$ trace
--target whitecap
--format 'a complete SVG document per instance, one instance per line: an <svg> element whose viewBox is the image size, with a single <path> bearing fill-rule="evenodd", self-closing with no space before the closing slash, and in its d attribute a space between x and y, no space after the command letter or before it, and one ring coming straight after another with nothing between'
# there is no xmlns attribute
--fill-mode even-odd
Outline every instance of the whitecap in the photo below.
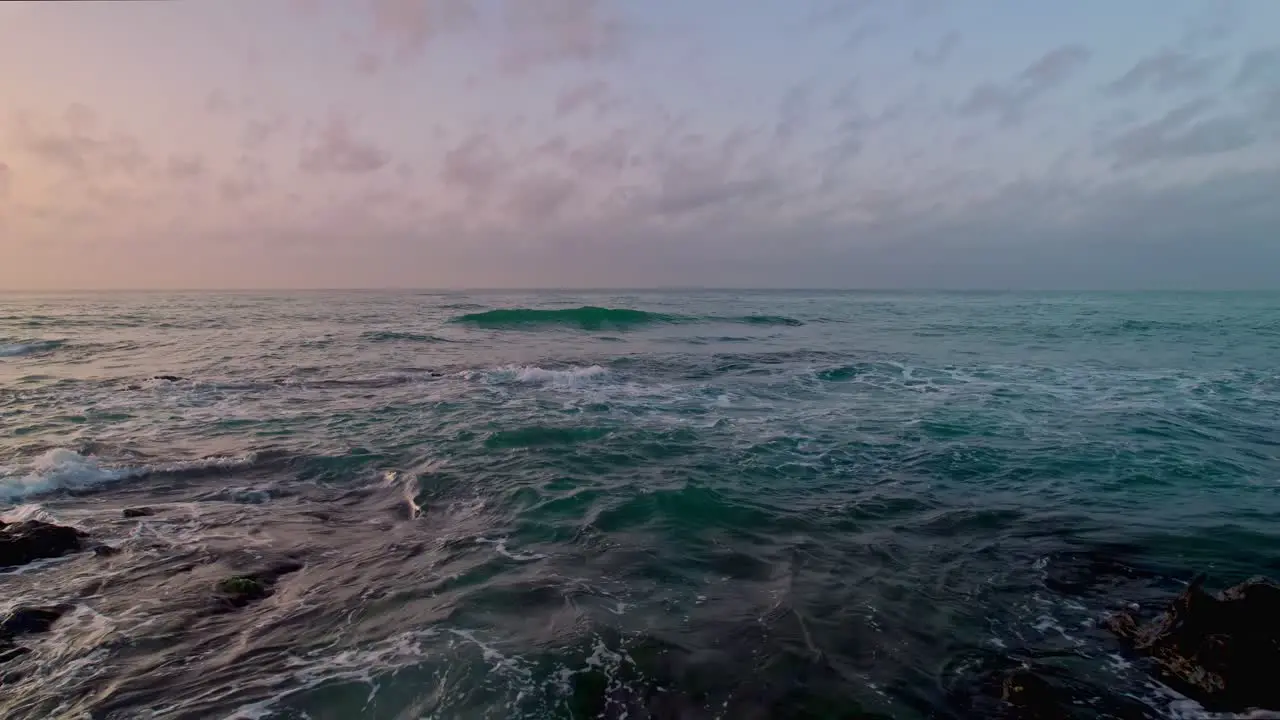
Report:
<svg viewBox="0 0 1280 720"><path fill-rule="evenodd" d="M15 503L31 496L61 490L82 490L108 483L158 473L181 473L246 467L254 461L254 456L228 457L214 457L144 466L112 466L91 455L87 456L66 448L55 448L44 453L26 465L0 467L0 501Z"/></svg>
<svg viewBox="0 0 1280 720"><path fill-rule="evenodd" d="M105 466L95 457L82 455L72 450L57 448L46 452L24 468L6 468L0 471L0 500L14 502L30 496L61 489L82 489L143 474L145 469L123 467L117 468Z"/></svg>
<svg viewBox="0 0 1280 720"><path fill-rule="evenodd" d="M564 369L546 369L535 366L520 366L510 365L487 371L483 376L491 381L572 387L598 381L608 374L608 370L598 365L583 367L572 367Z"/></svg>

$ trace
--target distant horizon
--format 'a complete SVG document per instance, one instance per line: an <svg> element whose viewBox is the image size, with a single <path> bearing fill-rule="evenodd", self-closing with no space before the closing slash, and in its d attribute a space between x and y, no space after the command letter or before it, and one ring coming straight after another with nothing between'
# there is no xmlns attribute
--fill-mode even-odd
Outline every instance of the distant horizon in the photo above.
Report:
<svg viewBox="0 0 1280 720"><path fill-rule="evenodd" d="M1010 288L954 287L727 287L705 286L669 287L642 287L595 288L587 287L492 287L488 288L406 287L314 287L136 288L86 288L0 289L0 295L139 294L180 294L259 293L270 294L293 293L357 293L486 294L555 293L602 294L703 292L728 293L874 293L1027 294L1255 294L1280 293L1280 287L1264 288Z"/></svg>

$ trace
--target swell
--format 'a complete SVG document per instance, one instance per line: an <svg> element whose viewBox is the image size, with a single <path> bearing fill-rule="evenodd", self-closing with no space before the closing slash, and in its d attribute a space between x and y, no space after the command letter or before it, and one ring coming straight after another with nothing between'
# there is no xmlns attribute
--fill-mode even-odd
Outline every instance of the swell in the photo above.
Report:
<svg viewBox="0 0 1280 720"><path fill-rule="evenodd" d="M466 314L454 318L451 322L490 329L576 328L587 330L614 329L628 329L661 324L708 322L725 322L765 326L798 326L804 323L790 317L771 315L722 316L693 316L653 312L626 308L610 308L594 306L583 306L575 308L556 309L506 308Z"/></svg>
<svg viewBox="0 0 1280 720"><path fill-rule="evenodd" d="M17 357L52 351L64 345L65 340L33 340L21 342L0 344L0 357Z"/></svg>
<svg viewBox="0 0 1280 720"><path fill-rule="evenodd" d="M385 330L387 331L369 331L361 334L361 339L370 342L416 342L425 343L448 342L452 341L432 335L409 332Z"/></svg>

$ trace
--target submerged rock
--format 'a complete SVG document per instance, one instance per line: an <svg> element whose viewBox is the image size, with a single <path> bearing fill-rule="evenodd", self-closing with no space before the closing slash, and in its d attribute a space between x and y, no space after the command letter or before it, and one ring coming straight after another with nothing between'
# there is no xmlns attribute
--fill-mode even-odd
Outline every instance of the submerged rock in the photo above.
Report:
<svg viewBox="0 0 1280 720"><path fill-rule="evenodd" d="M156 513L152 507L136 507L124 508L121 515L125 518L135 518L152 516Z"/></svg>
<svg viewBox="0 0 1280 720"><path fill-rule="evenodd" d="M295 572L302 568L302 564L292 561L286 561L257 572L229 577L218 582L215 591L215 598L219 606L225 609L241 608L253 602L267 597L273 594L275 584L281 576Z"/></svg>
<svg viewBox="0 0 1280 720"><path fill-rule="evenodd" d="M1242 711L1253 708L1280 710L1280 684L1275 673L1280 666L1280 586L1264 578L1255 578L1215 595L1203 590L1204 575L1196 578L1158 617L1143 625L1133 613L1120 613L1109 619L1107 627L1137 652L1150 657L1165 680L1211 710Z"/></svg>
<svg viewBox="0 0 1280 720"><path fill-rule="evenodd" d="M20 566L36 560L62 556L81 549L81 539L87 535L75 528L34 520L12 523L0 523L0 568Z"/></svg>

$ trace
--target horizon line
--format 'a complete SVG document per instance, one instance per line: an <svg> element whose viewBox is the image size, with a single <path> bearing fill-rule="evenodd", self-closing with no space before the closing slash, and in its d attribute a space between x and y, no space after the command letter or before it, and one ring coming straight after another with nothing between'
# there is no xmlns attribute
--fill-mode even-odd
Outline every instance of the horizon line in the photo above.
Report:
<svg viewBox="0 0 1280 720"><path fill-rule="evenodd" d="M194 294L237 293L422 293L437 294L557 292L574 293L683 292L770 292L855 293L1150 293L1257 293L1280 292L1280 286L1263 288L1184 288L1170 287L1128 288L1008 288L986 287L844 287L688 286L581 287L532 286L524 287L429 287L395 286L373 287L318 287L278 287L136 288L118 287L96 288L0 288L0 295L51 294L187 293Z"/></svg>

